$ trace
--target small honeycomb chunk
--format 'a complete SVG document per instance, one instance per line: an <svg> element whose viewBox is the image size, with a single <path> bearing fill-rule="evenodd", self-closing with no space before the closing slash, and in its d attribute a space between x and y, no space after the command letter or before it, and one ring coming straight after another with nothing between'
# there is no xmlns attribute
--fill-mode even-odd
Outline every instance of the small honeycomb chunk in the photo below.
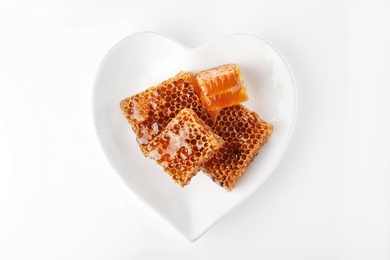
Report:
<svg viewBox="0 0 390 260"><path fill-rule="evenodd" d="M142 152L145 153L145 148L148 143L163 130L172 119L184 108L190 108L203 120L209 125L213 123L211 118L206 109L202 106L200 101L194 90L194 80L192 75L188 72L179 72L175 77L167 80L156 86L151 87L140 93L125 99L120 102L120 107L136 135L137 141L140 146Z"/></svg>
<svg viewBox="0 0 390 260"><path fill-rule="evenodd" d="M188 184L193 176L200 170L201 164L209 160L224 142L222 138L215 134L209 126L207 126L203 120L199 118L193 110L185 108L179 112L175 118L167 125L165 129L150 142L146 145L146 156L150 157L163 167L164 171L171 175L174 181L183 187Z"/></svg>
<svg viewBox="0 0 390 260"><path fill-rule="evenodd" d="M243 83L241 72L236 64L228 64L198 72L195 76L197 83L196 90L198 95L199 95L203 105L208 111L214 111L229 106L239 104L248 100L248 97L246 92L246 88Z"/></svg>
<svg viewBox="0 0 390 260"><path fill-rule="evenodd" d="M208 175L217 183L229 191L233 189L239 179L257 154L262 145L267 142L273 130L272 124L267 123L260 118L257 113L249 110L242 105L235 105L224 108L220 111L212 128L216 134L220 136L224 139L225 143L215 154L211 159L204 164L202 170Z"/></svg>

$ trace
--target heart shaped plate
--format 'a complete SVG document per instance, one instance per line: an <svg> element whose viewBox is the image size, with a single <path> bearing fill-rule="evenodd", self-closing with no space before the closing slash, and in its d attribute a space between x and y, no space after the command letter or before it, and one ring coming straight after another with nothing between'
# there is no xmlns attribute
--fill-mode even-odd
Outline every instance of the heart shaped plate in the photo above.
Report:
<svg viewBox="0 0 390 260"><path fill-rule="evenodd" d="M142 32L129 36L118 43L107 53L100 65L94 84L92 100L93 120L98 139L105 155L114 169L131 191L187 238L191 241L198 239L219 219L246 199L261 186L280 161L292 135L297 111L297 99L295 83L290 69L280 52L262 37L249 33L232 33L221 36L195 49L191 49L164 35L153 32ZM168 174L164 173L161 167L140 152L135 136L119 108L119 103L122 99L142 91L167 79L182 70L194 72L229 63L235 63L240 67L249 98L243 105L255 111L266 121L274 125L274 132L232 191L228 192L214 183L210 178L201 172L194 177L189 185L183 188L173 182Z"/></svg>

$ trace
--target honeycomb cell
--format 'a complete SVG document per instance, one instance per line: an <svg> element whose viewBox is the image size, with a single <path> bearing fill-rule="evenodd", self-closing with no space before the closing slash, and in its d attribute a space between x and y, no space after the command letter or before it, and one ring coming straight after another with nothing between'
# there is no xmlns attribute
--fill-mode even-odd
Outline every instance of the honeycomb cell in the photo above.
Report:
<svg viewBox="0 0 390 260"><path fill-rule="evenodd" d="M267 141L273 131L273 124L267 123L260 118L257 113L246 108L242 105L235 105L224 108L220 111L212 128L216 134L223 138L225 143L215 154L215 155L202 166L202 170L211 177L213 181L230 191L234 188L237 182L257 154L259 150Z"/></svg>
<svg viewBox="0 0 390 260"><path fill-rule="evenodd" d="M214 133L210 127L201 119L197 115L193 110L184 107L176 116L165 128L163 131L147 144L145 151L146 156L150 157L163 167L164 171L171 175L174 181L183 187L189 183L191 179L200 169L201 165L211 158L215 153L224 143L223 139Z"/></svg>
<svg viewBox="0 0 390 260"><path fill-rule="evenodd" d="M137 141L140 146L142 152L145 153L145 148L148 143L163 130L172 119L184 108L190 108L204 121L209 125L213 124L211 117L201 103L195 92L194 85L194 77L188 72L179 72L176 76L165 81L156 86L151 87L140 93L125 99L120 102L120 107L136 135Z"/></svg>
<svg viewBox="0 0 390 260"><path fill-rule="evenodd" d="M200 98L204 107L209 111L215 111L231 105L236 105L248 100L248 97L246 92L246 88L243 83L241 72L236 64L227 64L199 72L195 75L196 83L196 91Z"/></svg>

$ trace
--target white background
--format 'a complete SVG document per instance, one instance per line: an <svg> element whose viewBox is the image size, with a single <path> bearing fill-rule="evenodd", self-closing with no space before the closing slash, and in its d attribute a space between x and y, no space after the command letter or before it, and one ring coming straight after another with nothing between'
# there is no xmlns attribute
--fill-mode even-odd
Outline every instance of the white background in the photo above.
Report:
<svg viewBox="0 0 390 260"><path fill-rule="evenodd" d="M77 0L65 1L37 0L1 0L0 8L0 259L295 259L390 259L390 2L383 0L358 1L280 0L244 1L171 1ZM117 42L130 34L146 30L158 31L175 38L190 47L197 47L221 34L233 31L250 31L261 35L273 43L285 56L295 75L299 98L296 128L287 152L269 180L248 200L221 220L196 242L190 243L156 214L140 202L120 180L105 159L94 136L91 119L91 91L97 67L105 53Z"/></svg>

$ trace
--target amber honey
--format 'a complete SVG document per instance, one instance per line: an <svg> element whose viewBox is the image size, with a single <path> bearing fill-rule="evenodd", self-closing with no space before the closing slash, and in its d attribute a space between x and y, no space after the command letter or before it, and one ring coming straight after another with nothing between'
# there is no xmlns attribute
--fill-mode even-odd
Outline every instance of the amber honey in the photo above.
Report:
<svg viewBox="0 0 390 260"><path fill-rule="evenodd" d="M212 121L210 116L206 110L202 105L199 98L195 93L193 76L188 72L180 72L174 77L169 79L138 94L132 96L121 101L120 107L136 135L137 140L143 152L145 151L145 146L166 127L169 122L184 108L191 108L207 125L212 125Z"/></svg>
<svg viewBox="0 0 390 260"><path fill-rule="evenodd" d="M239 104L248 100L248 97L246 92L246 88L243 83L241 71L236 64L228 64L201 71L195 75L197 85L196 86L196 90L201 100L203 105L207 110L212 111L218 110L228 106Z"/></svg>
<svg viewBox="0 0 390 260"><path fill-rule="evenodd" d="M146 147L146 155L154 160L163 167L164 171L171 175L173 180L182 187L188 184L193 176L199 171L202 164L211 158L224 142L221 137L215 134L210 127L205 124L196 114L193 110L185 108L176 115L160 134L155 137Z"/></svg>
<svg viewBox="0 0 390 260"><path fill-rule="evenodd" d="M260 118L255 112L248 109L241 105L234 105L222 109L219 113L212 128L216 134L223 138L225 143L215 154L212 158L203 165L203 171L208 175L217 183L229 191L233 189L239 179L257 154L262 145L266 143L273 130L273 126Z"/></svg>
<svg viewBox="0 0 390 260"><path fill-rule="evenodd" d="M144 155L156 161L172 178L178 184L183 187L189 183L199 170L203 170L215 182L229 191L233 189L240 178L258 153L260 148L265 144L272 133L274 127L260 118L257 113L244 107L241 103L248 100L241 73L236 64L228 64L202 71L194 76L188 72L180 72L176 76L133 96L126 98L120 102L120 108L133 130L140 148Z"/></svg>

